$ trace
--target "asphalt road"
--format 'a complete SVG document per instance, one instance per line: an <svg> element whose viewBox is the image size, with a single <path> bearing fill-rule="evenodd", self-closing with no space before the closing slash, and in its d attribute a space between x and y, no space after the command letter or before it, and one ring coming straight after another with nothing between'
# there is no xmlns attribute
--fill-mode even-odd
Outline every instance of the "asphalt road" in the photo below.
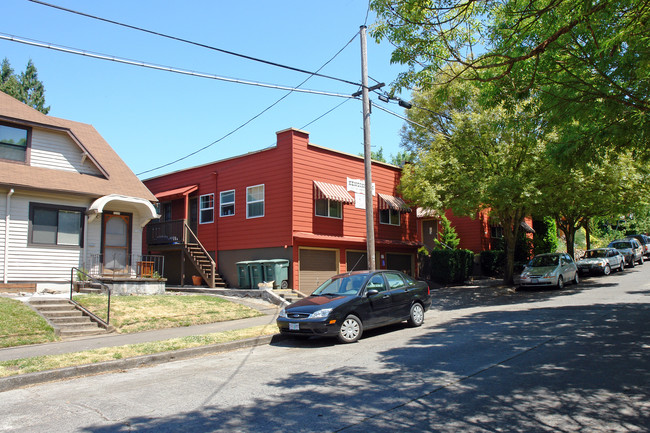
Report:
<svg viewBox="0 0 650 433"><path fill-rule="evenodd" d="M484 432L514 431L531 432L649 431L650 423L650 263L607 277L594 277L560 291L457 291L446 289L435 292L436 300L421 329L396 326L368 332L357 344L341 345L331 340L282 341L278 343L150 367L35 386L0 394L0 431L25 432L101 432L252 431L259 432L300 431L393 432L399 431Z"/></svg>

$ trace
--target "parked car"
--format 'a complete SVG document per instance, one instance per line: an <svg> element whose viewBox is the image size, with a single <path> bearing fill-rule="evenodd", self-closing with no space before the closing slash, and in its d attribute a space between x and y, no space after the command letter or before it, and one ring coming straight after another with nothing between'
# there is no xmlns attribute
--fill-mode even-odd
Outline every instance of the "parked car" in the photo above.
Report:
<svg viewBox="0 0 650 433"><path fill-rule="evenodd" d="M579 274L578 269L573 259L567 253L549 253L536 255L524 269L520 277L520 286L524 287L529 286L555 286L561 290L564 286L565 282L571 281L578 285L579 281Z"/></svg>
<svg viewBox="0 0 650 433"><path fill-rule="evenodd" d="M619 251L613 248L597 248L599 249L586 250L581 259L576 262L578 269L581 273L589 273L594 272L601 273L608 276L612 270L616 270L623 271L625 268L625 258Z"/></svg>
<svg viewBox="0 0 650 433"><path fill-rule="evenodd" d="M432 302L429 288L426 282L416 280L398 271L381 270L379 271L360 271L341 274L332 277L314 291L310 296L293 303L281 310L276 323L282 334L298 336L336 336L342 343L351 343L357 341L365 330L407 320L410 326L421 326L424 320L424 314L430 307Z"/></svg>
<svg viewBox="0 0 650 433"><path fill-rule="evenodd" d="M650 256L650 236L648 236L644 234L631 234L633 235L628 235L627 238L633 238L637 239L643 248L644 250L644 255L646 256Z"/></svg>
<svg viewBox="0 0 650 433"><path fill-rule="evenodd" d="M611 241L608 247L616 249L624 255L626 260L626 266L634 267L636 263L643 264L644 260L643 249L638 241L634 238L627 239L622 239Z"/></svg>

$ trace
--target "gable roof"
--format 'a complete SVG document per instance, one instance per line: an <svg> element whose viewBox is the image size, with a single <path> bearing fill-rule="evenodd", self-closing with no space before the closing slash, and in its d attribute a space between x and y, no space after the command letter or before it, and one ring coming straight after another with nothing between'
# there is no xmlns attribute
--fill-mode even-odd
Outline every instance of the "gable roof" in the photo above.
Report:
<svg viewBox="0 0 650 433"><path fill-rule="evenodd" d="M63 133L68 135L100 172L99 176L32 166L0 160L0 185L6 185L10 187L78 194L95 197L113 194L118 194L145 199L151 201L157 201L155 197L135 175L111 147L91 125L45 115L8 95L0 91L0 120Z"/></svg>

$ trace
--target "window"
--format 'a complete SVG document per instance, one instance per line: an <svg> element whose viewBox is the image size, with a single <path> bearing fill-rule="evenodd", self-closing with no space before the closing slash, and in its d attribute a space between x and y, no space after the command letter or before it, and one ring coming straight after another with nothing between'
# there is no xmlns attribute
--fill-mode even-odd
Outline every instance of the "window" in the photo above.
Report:
<svg viewBox="0 0 650 433"><path fill-rule="evenodd" d="M224 191L220 193L220 216L222 217L227 216L231 216L235 214L235 193L234 189L229 191Z"/></svg>
<svg viewBox="0 0 650 433"><path fill-rule="evenodd" d="M170 202L165 202L160 205L161 209L160 213L161 215L161 220L164 221L171 221L172 219L172 203Z"/></svg>
<svg viewBox="0 0 650 433"><path fill-rule="evenodd" d="M316 199L315 210L316 216L319 216L342 219L342 204L341 202L324 198L325 199Z"/></svg>
<svg viewBox="0 0 650 433"><path fill-rule="evenodd" d="M501 226L496 226L492 225L494 226L490 226L491 233L491 237L494 238L503 238L504 236L503 227Z"/></svg>
<svg viewBox="0 0 650 433"><path fill-rule="evenodd" d="M393 273L386 273L384 274L388 282L390 289L399 289L407 287L402 278L399 274Z"/></svg>
<svg viewBox="0 0 650 433"><path fill-rule="evenodd" d="M32 203L30 203L30 241L34 244L52 245L73 246L82 246L83 219L82 215L85 209L62 206Z"/></svg>
<svg viewBox="0 0 650 433"><path fill-rule="evenodd" d="M207 194L205 195L201 195L199 200L200 204L199 222L200 224L211 223L214 221L214 194Z"/></svg>
<svg viewBox="0 0 650 433"><path fill-rule="evenodd" d="M379 209L380 223L383 224L393 225L400 226L400 212L397 210L391 208L389 209Z"/></svg>
<svg viewBox="0 0 650 433"><path fill-rule="evenodd" d="M256 185L258 186L247 187L247 218L264 217L264 185Z"/></svg>
<svg viewBox="0 0 650 433"><path fill-rule="evenodd" d="M30 134L30 129L16 127L0 124L0 159L3 159L22 162L26 161L26 155Z"/></svg>

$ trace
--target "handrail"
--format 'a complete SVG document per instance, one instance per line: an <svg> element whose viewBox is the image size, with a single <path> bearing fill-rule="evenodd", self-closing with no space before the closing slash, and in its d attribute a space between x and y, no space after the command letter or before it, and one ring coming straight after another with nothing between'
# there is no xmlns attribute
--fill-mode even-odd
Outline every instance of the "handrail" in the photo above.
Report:
<svg viewBox="0 0 650 433"><path fill-rule="evenodd" d="M211 278L210 287L214 286L214 282L216 270L216 264L215 262L199 240L198 238L187 224L188 223L184 223L185 228L183 236L184 236L184 244L186 245L189 243L187 238L189 237L188 234L191 235L192 239L200 248L205 255L206 258L210 260L211 267L211 271L210 280Z"/></svg>
<svg viewBox="0 0 650 433"><path fill-rule="evenodd" d="M70 301L82 309L96 320L108 327L110 320L110 310L111 292L109 286L97 279L91 276L84 271L75 267L71 267L70 294ZM99 284L102 288L106 290L107 294L107 316L106 321L94 314L77 302L73 300L73 289L75 280L74 277L76 275L81 275L85 277L95 283Z"/></svg>

